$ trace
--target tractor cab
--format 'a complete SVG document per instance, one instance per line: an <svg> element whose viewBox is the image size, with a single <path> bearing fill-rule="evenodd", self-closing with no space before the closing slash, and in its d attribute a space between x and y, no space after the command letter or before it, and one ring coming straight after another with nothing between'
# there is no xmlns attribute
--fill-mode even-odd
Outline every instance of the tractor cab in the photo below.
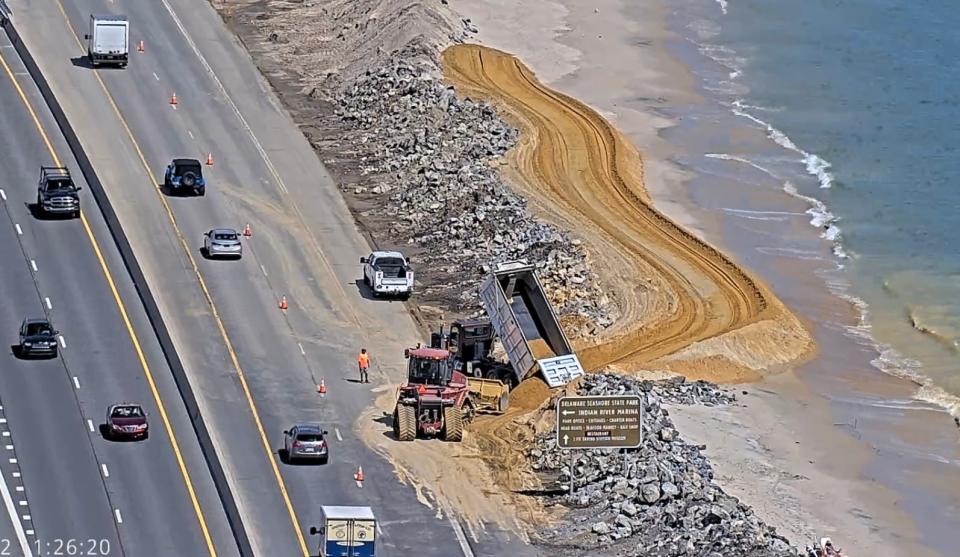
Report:
<svg viewBox="0 0 960 557"><path fill-rule="evenodd" d="M408 363L408 384L436 386L446 386L452 381L453 371L449 364L450 351L434 348L419 348L407 351Z"/></svg>
<svg viewBox="0 0 960 557"><path fill-rule="evenodd" d="M436 348L446 349L455 354L458 359L467 362L479 362L488 359L493 349L494 332L491 322L487 320L458 320L451 324L449 330L445 332L442 325L440 331L431 334L431 347Z"/></svg>

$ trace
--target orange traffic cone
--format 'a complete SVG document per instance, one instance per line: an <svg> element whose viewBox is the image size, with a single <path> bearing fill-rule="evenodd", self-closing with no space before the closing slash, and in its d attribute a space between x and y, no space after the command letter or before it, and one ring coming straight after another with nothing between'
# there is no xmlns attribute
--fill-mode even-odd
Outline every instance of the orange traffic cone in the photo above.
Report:
<svg viewBox="0 0 960 557"><path fill-rule="evenodd" d="M140 40L138 44L137 50L142 53L145 52L145 48L144 41L142 40Z"/></svg>
<svg viewBox="0 0 960 557"><path fill-rule="evenodd" d="M362 468L362 466L358 466L358 469L354 476L354 478L356 482L358 487L362 488L362 483L364 480L364 474Z"/></svg>
<svg viewBox="0 0 960 557"><path fill-rule="evenodd" d="M280 301L279 304L279 309L283 310L287 310L288 308L288 304L286 296L283 296Z"/></svg>
<svg viewBox="0 0 960 557"><path fill-rule="evenodd" d="M211 166L215 163L214 162L212 154L208 154L208 156L206 160L206 165Z"/></svg>
<svg viewBox="0 0 960 557"><path fill-rule="evenodd" d="M243 231L243 236L246 237L252 237L252 230L249 223L247 223Z"/></svg>
<svg viewBox="0 0 960 557"><path fill-rule="evenodd" d="M322 395L326 394L327 390L324 379L322 377L321 381L317 387L317 392Z"/></svg>
<svg viewBox="0 0 960 557"><path fill-rule="evenodd" d="M171 97L169 103L170 105L175 106L177 105L177 97L175 92L174 92Z"/></svg>

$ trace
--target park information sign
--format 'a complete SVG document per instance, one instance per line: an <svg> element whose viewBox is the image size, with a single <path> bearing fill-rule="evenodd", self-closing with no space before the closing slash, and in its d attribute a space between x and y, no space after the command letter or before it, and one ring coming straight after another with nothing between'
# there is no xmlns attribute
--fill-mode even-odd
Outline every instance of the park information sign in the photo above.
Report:
<svg viewBox="0 0 960 557"><path fill-rule="evenodd" d="M560 449L581 449L602 448L619 449L640 447L642 439L642 431L641 427L643 407L641 397L633 395L601 396L562 397L558 400L556 409L557 419L557 441Z"/></svg>

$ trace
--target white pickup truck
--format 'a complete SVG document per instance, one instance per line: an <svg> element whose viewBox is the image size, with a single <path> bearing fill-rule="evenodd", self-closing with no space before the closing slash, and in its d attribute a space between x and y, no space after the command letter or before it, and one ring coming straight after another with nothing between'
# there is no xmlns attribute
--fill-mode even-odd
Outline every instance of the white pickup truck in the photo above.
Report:
<svg viewBox="0 0 960 557"><path fill-rule="evenodd" d="M414 279L414 272L405 256L399 252L393 251L375 251L366 257L361 257L363 280L375 297L383 295L391 295L407 298L413 293Z"/></svg>
<svg viewBox="0 0 960 557"><path fill-rule="evenodd" d="M95 67L104 64L114 64L120 67L126 67L129 57L129 24L126 16L102 15L90 15L90 31L85 37L88 42L88 58L91 65Z"/></svg>

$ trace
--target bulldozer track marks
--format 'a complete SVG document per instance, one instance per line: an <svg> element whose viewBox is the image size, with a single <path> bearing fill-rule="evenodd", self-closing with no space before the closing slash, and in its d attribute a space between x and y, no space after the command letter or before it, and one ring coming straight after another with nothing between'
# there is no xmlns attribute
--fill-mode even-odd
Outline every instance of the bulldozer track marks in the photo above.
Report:
<svg viewBox="0 0 960 557"><path fill-rule="evenodd" d="M579 347L578 352L585 368L592 370L620 362L645 363L667 356L692 344L733 331L760 320L771 319L789 328L803 328L767 288L723 254L652 207L643 180L643 164L639 153L628 140L595 111L579 101L542 85L529 68L512 55L477 45L456 45L443 52L444 73L462 95L488 100L501 109L501 114L522 130L517 146L508 154L513 185L532 198L546 218L574 228L588 240L592 258L628 267L632 272L619 274L618 284L604 285L610 291L621 291L624 327L598 344ZM633 293L641 277L656 285L653 304Z"/></svg>

